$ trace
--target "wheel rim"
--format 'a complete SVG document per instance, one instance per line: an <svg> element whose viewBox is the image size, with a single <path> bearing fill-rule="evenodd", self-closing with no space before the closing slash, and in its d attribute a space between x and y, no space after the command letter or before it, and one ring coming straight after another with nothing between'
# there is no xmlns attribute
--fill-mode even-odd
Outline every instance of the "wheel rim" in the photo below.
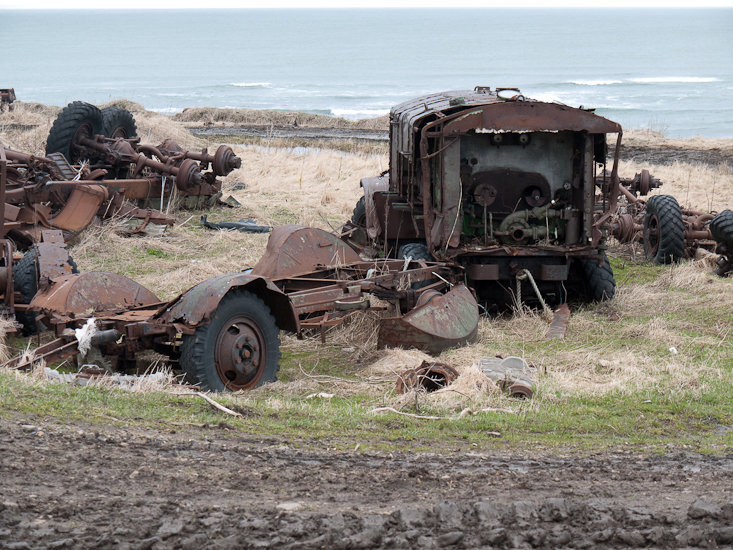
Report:
<svg viewBox="0 0 733 550"><path fill-rule="evenodd" d="M646 237L645 240L645 245L649 256L654 258L657 254L659 249L659 221L657 215L652 215L648 220Z"/></svg>
<svg viewBox="0 0 733 550"><path fill-rule="evenodd" d="M232 318L225 324L217 339L215 351L215 361L217 373L220 379L227 388L233 391L254 388L261 378L266 364L266 351L264 335L255 322L243 315L239 315Z"/></svg>

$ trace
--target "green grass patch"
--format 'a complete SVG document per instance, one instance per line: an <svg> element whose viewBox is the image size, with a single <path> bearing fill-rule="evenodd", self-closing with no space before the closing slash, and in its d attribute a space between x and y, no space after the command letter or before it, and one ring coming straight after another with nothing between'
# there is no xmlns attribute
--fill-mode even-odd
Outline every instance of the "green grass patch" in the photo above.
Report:
<svg viewBox="0 0 733 550"><path fill-rule="evenodd" d="M522 356L540 368L539 380L534 399L522 402L498 395L489 410L475 414L483 405L470 399L453 407L442 405L423 394L398 406L404 415L374 410L395 405L394 377L369 374L370 358L358 358L350 345L303 343L290 338L284 340L278 383L242 395L214 395L216 400L242 414L243 418L229 417L195 396L175 396L163 391L140 393L104 387L82 387L36 380L33 376L0 371L0 417L38 422L108 424L152 427L158 429L189 429L196 434L208 426L223 424L231 429L225 433L275 437L299 445L317 445L348 449L395 450L468 451L501 448L528 451L538 448L587 451L626 448L655 452L684 449L715 453L728 452L733 444L733 314L731 306L732 282L688 272L699 284L685 285L686 270L672 273L669 266L654 266L611 258L622 291L614 302L579 307L573 311L566 339L545 341L546 322L534 314L491 320L481 325L479 342L468 348L446 352L439 359L447 363L469 365L472 360L497 354ZM163 245L144 245L136 247L139 262L153 269L155 262L168 261L175 255ZM220 253L209 248L232 246L225 241L212 240L208 247L195 251L203 257ZM202 231L196 226L181 231ZM472 410L461 416L464 407Z"/></svg>

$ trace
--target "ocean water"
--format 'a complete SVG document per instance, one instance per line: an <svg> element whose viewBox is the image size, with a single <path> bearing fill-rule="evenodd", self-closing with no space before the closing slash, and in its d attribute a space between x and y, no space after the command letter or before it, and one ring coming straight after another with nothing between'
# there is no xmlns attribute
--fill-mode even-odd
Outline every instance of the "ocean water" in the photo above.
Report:
<svg viewBox="0 0 733 550"><path fill-rule="evenodd" d="M0 10L0 87L14 87L19 100L61 105L77 99L99 104L124 97L161 112L172 113L193 106L240 107L306 111L361 119L386 113L392 105L419 95L442 90L471 89L476 85L519 88L529 97L597 108L597 112L621 123L625 127L657 130L673 137L733 137L733 9L581 9L331 10L30 11Z"/></svg>

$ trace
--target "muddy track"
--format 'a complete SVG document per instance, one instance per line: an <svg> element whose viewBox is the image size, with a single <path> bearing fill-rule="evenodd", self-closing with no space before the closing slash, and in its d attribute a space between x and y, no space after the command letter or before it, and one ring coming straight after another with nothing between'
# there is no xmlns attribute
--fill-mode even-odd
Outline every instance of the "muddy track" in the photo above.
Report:
<svg viewBox="0 0 733 550"><path fill-rule="evenodd" d="M501 548L722 547L733 544L733 457L680 454L656 456L616 453L577 456L568 454L488 452L408 453L389 454L331 451L320 441L294 445L285 440L256 438L223 428L181 428L170 426L164 430L45 424L27 419L0 422L0 548L200 548L474 548L482 546Z"/></svg>

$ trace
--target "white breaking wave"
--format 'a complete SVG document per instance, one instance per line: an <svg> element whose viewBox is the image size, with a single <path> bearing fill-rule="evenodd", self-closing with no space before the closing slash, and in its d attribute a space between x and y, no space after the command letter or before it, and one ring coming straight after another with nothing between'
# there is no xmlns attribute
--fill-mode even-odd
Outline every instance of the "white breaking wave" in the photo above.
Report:
<svg viewBox="0 0 733 550"><path fill-rule="evenodd" d="M628 79L632 82L637 83L697 83L718 82L720 79L713 77L695 77L673 76L666 77L654 77L636 78Z"/></svg>
<svg viewBox="0 0 733 550"><path fill-rule="evenodd" d="M333 116L348 117L373 117L385 115L389 113L389 109L366 109L362 110L348 109L329 109Z"/></svg>
<svg viewBox="0 0 733 550"><path fill-rule="evenodd" d="M589 86L596 86L607 85L620 84L623 82L620 80L608 80L598 79L596 80L577 80L569 81L570 84Z"/></svg>
<svg viewBox="0 0 733 550"><path fill-rule="evenodd" d="M231 86L239 87L258 88L269 88L273 85L269 82L241 82L237 83L230 83Z"/></svg>
<svg viewBox="0 0 733 550"><path fill-rule="evenodd" d="M528 97L534 100L545 102L556 102L563 103L569 100L563 99L558 94L551 92L540 92L534 93L535 92L528 94L527 98Z"/></svg>

